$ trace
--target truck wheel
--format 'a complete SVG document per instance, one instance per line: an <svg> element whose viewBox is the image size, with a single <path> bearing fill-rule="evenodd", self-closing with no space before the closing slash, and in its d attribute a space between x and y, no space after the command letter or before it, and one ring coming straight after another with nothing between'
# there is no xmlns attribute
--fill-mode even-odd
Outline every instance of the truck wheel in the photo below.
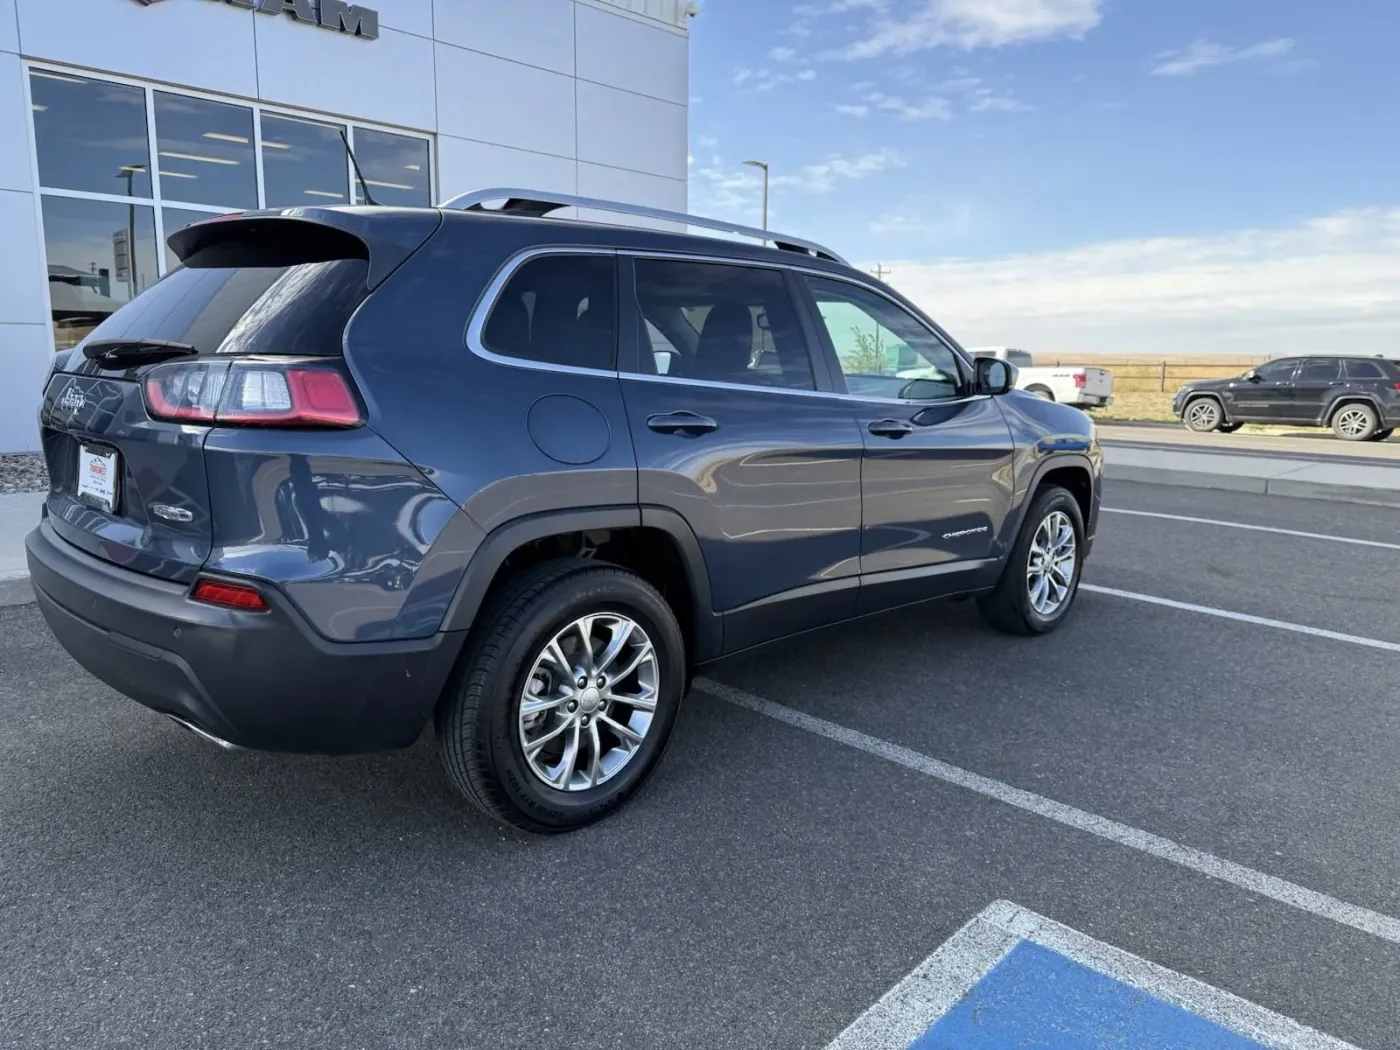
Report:
<svg viewBox="0 0 1400 1050"><path fill-rule="evenodd" d="M1223 411L1219 402L1212 397L1201 397L1188 402L1184 409L1183 420L1188 429L1198 433L1206 433L1216 431L1223 422Z"/></svg>
<svg viewBox="0 0 1400 1050"><path fill-rule="evenodd" d="M1026 388L1026 392L1033 394L1042 398L1053 402L1055 399L1053 392L1050 388L1040 384L1034 384Z"/></svg>
<svg viewBox="0 0 1400 1050"><path fill-rule="evenodd" d="M1379 422L1376 412L1370 405L1362 403L1345 404L1335 412L1332 421L1332 428L1337 437L1350 441L1367 441L1372 439L1379 429Z"/></svg>
<svg viewBox="0 0 1400 1050"><path fill-rule="evenodd" d="M462 659L437 714L436 726L444 762L455 787L482 812L533 833L557 833L579 828L607 816L633 795L660 761L675 725L686 682L686 653L676 617L660 594L642 578L619 567L574 558L543 564L508 584L473 626L474 641Z"/></svg>
<svg viewBox="0 0 1400 1050"><path fill-rule="evenodd" d="M978 599L979 611L986 622L997 630L1016 635L1041 635L1055 630L1063 621L1075 600L1081 576L1084 527L1079 504L1066 489L1049 485L1036 494L995 590Z"/></svg>

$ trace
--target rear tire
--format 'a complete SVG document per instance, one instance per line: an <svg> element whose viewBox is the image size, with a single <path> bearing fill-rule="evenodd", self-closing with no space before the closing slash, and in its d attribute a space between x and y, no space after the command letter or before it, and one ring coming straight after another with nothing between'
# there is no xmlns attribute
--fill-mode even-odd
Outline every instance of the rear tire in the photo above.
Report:
<svg viewBox="0 0 1400 1050"><path fill-rule="evenodd" d="M686 652L677 619L660 594L646 581L623 568L576 558L542 564L510 582L482 613L471 631L475 639L459 664L437 714L436 725L443 760L452 783L468 801L493 818L536 833L558 833L580 828L608 816L633 796L658 764L672 735L686 683Z"/></svg>
<svg viewBox="0 0 1400 1050"><path fill-rule="evenodd" d="M1342 405L1333 415L1331 425L1335 435L1342 440L1351 441L1370 441L1379 430L1379 420L1375 409L1368 404L1355 402Z"/></svg>
<svg viewBox="0 0 1400 1050"><path fill-rule="evenodd" d="M1051 389L1043 385L1035 384L1026 388L1026 392L1037 396L1052 402L1056 400Z"/></svg>
<svg viewBox="0 0 1400 1050"><path fill-rule="evenodd" d="M1224 422L1224 414L1220 402L1212 397L1198 397L1188 402L1183 409L1183 422L1188 429L1197 433L1208 433L1217 430Z"/></svg>
<svg viewBox="0 0 1400 1050"><path fill-rule="evenodd" d="M1084 543L1084 524L1078 503L1068 491L1058 486L1047 486L1039 491L1033 500L995 590L978 599L979 612L989 625L1002 632L1025 636L1047 634L1059 627L1073 606L1082 574ZM1059 566L1059 572L1037 573L1037 566ZM1067 564L1062 556L1067 552L1074 558L1072 564ZM1044 591L1039 591L1038 582L1049 579ZM1048 597L1057 599L1052 607L1044 600Z"/></svg>

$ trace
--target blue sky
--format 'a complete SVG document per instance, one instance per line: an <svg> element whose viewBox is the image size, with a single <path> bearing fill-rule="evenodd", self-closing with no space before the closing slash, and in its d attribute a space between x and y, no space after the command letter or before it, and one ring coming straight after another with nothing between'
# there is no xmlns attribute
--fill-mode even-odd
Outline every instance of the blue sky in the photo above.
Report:
<svg viewBox="0 0 1400 1050"><path fill-rule="evenodd" d="M884 262L897 284L971 341L1038 343L1030 349L1259 352L1286 340L1289 352L1322 338L1344 338L1400 353L1400 5L1392 0L773 0L702 0L692 27L691 209L756 221L759 196L756 173L739 163L752 157L772 163L771 225L823 240L866 265Z"/></svg>

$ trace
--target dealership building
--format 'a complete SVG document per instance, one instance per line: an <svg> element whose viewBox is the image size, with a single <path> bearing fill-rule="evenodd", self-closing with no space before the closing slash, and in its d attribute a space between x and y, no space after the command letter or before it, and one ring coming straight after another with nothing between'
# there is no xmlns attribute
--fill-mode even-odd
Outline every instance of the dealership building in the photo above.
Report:
<svg viewBox="0 0 1400 1050"><path fill-rule="evenodd" d="M102 319L160 278L174 263L163 244L170 232L210 214L267 207L364 203L343 139L349 139L371 196L380 204L427 205L476 187L519 186L685 211L688 83L687 0L235 0L0 0L0 332L0 453L38 449L37 401L54 350L73 346Z"/></svg>

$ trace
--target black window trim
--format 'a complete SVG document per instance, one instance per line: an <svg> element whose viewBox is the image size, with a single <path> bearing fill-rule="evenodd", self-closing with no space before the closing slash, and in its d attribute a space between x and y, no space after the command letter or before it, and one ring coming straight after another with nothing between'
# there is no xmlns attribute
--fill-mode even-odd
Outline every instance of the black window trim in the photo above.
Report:
<svg viewBox="0 0 1400 1050"><path fill-rule="evenodd" d="M619 376L620 365L618 343L624 328L620 318L614 327L613 369L601 369L520 358L498 353L487 348L483 340L484 329L507 284L524 265L538 258L552 256L606 256L614 258L614 282L615 298L620 299L621 273L617 265L618 249L605 247L554 245L527 249L514 254L505 261L479 297L470 316L465 335L466 346L474 355L491 363L512 367L560 373L615 377Z"/></svg>

